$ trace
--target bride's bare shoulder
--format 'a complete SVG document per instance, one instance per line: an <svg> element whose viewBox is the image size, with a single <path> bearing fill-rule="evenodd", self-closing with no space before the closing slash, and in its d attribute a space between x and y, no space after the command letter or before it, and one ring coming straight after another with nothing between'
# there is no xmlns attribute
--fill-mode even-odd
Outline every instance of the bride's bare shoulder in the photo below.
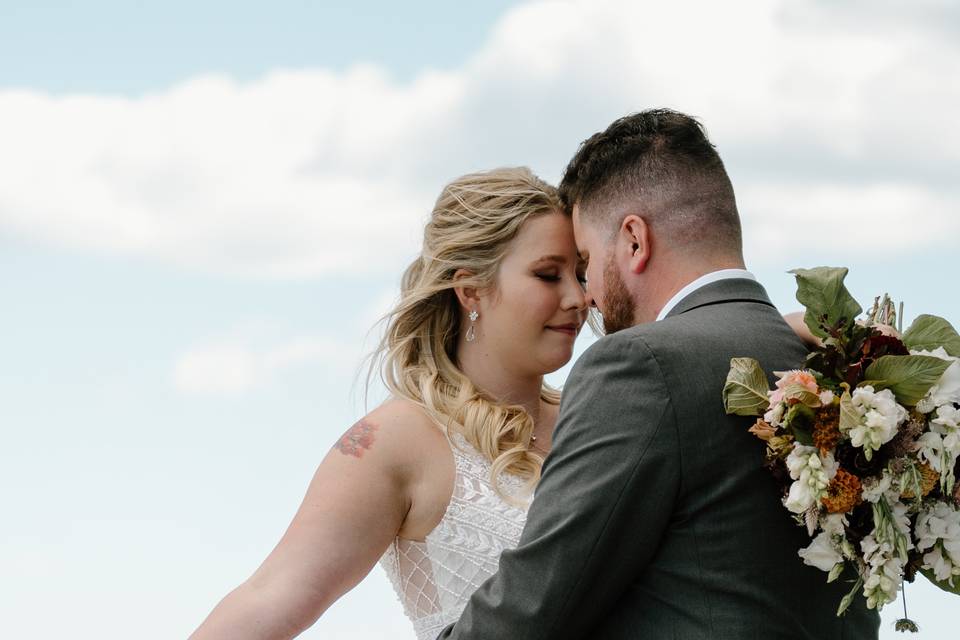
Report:
<svg viewBox="0 0 960 640"><path fill-rule="evenodd" d="M438 438L445 439L440 428L433 419L429 416L424 408L412 401L404 398L390 398L371 411L366 417L389 426L391 430L408 436L419 437Z"/></svg>
<svg viewBox="0 0 960 640"><path fill-rule="evenodd" d="M403 466L410 465L419 466L425 458L433 459L437 453L449 450L449 445L441 429L422 407L409 400L401 398L391 398L367 414L357 425L366 425L358 430L374 435L376 440L380 442L384 453L390 456L396 464ZM338 446L345 444L348 448L351 444L348 437L346 442L342 439Z"/></svg>

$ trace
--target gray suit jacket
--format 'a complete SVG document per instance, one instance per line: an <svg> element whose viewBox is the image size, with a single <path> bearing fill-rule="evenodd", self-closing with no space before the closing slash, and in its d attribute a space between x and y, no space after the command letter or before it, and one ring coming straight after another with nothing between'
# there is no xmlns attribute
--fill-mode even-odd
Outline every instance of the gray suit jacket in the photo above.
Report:
<svg viewBox="0 0 960 640"><path fill-rule="evenodd" d="M851 586L846 577L827 585L823 571L804 565L796 552L810 540L783 507L778 487L763 466L764 444L747 432L752 419L725 415L721 393L732 356L754 357L768 372L798 367L806 351L756 282L739 278L712 283L688 295L663 321L634 327L600 339L577 362L566 385L553 444L518 547L502 554L499 572L477 590L458 623L445 629L439 638L553 640L586 638L711 640L758 639L856 640L877 638L879 619L859 595L843 618L834 616L840 600Z"/></svg>

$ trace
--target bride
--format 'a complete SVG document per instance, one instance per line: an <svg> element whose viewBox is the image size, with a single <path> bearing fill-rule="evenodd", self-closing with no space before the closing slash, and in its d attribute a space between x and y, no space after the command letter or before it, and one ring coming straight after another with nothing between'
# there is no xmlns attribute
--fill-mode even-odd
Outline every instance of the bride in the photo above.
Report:
<svg viewBox="0 0 960 640"><path fill-rule="evenodd" d="M190 638L292 638L312 625L334 601L356 585L379 560L393 584L419 639L432 638L458 618L471 594L496 571L501 550L516 546L558 413L559 393L545 384L542 378L570 361L575 340L588 315L583 288L583 265L579 262L570 219L563 213L556 190L522 167L465 175L444 187L424 231L422 253L404 272L399 303L387 316L386 333L378 353L381 375L392 397L348 429L322 461L288 530L257 571L216 606Z"/></svg>

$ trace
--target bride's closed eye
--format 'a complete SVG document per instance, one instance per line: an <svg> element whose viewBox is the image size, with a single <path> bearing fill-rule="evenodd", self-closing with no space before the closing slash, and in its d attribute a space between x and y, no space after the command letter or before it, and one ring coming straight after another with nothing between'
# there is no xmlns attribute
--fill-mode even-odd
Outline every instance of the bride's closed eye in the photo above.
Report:
<svg viewBox="0 0 960 640"><path fill-rule="evenodd" d="M556 273L546 273L538 272L533 275L539 279L549 282L559 282L562 278L562 276ZM576 280L582 285L586 285L586 278L585 274L577 273L575 276Z"/></svg>
<svg viewBox="0 0 960 640"><path fill-rule="evenodd" d="M534 276L542 280L550 282L559 282L561 278L558 272L554 271L538 271L534 272Z"/></svg>

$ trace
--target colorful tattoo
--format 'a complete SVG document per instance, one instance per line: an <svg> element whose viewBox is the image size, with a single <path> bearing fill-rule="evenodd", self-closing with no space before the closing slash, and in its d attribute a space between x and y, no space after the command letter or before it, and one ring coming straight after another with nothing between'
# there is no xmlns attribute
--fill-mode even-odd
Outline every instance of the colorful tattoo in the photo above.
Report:
<svg viewBox="0 0 960 640"><path fill-rule="evenodd" d="M333 447L346 455L350 455L358 458L362 457L364 450L368 450L372 447L374 440L374 433L377 429L376 425L366 420L361 420L351 427L340 439Z"/></svg>

